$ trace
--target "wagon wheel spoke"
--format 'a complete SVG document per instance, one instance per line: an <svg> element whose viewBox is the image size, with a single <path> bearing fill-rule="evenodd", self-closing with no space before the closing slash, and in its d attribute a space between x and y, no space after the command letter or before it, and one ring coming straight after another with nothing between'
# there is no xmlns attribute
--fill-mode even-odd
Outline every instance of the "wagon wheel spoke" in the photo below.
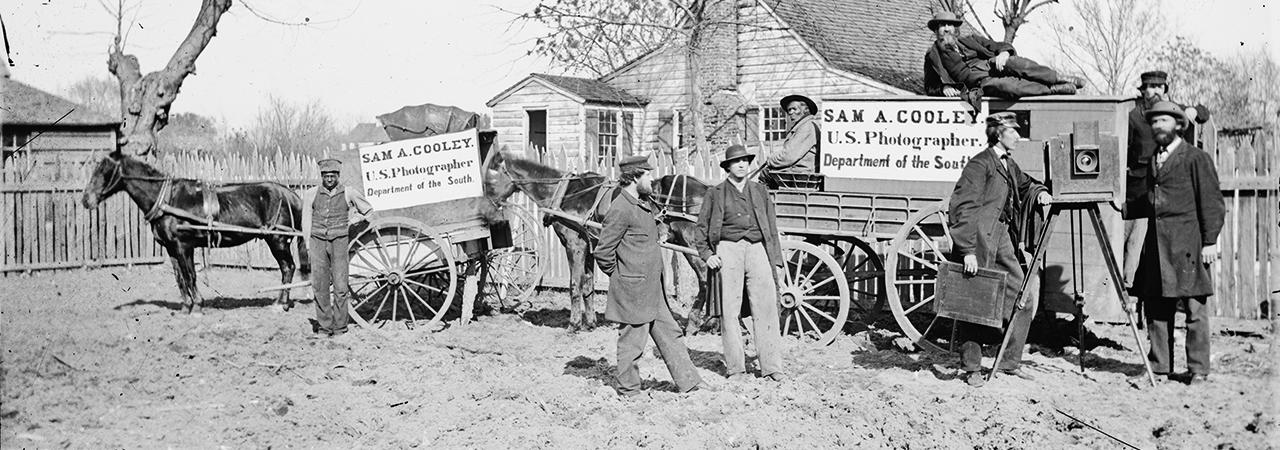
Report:
<svg viewBox="0 0 1280 450"><path fill-rule="evenodd" d="M801 285L805 282L810 280L817 272L823 265L819 261L815 261L812 267L804 277L796 280L796 285Z"/></svg>
<svg viewBox="0 0 1280 450"><path fill-rule="evenodd" d="M931 295L918 302L909 308L904 311L904 314L909 314L920 308L925 305L932 302L936 297L936 295Z"/></svg>
<svg viewBox="0 0 1280 450"><path fill-rule="evenodd" d="M418 301L434 315L439 315L439 311L435 308L430 305L430 303L425 300L413 289L409 289L408 292L414 296Z"/></svg>
<svg viewBox="0 0 1280 450"><path fill-rule="evenodd" d="M403 280L408 283L416 285L420 287L434 291L441 294L445 294L445 291L417 281L405 278L407 279Z"/></svg>
<svg viewBox="0 0 1280 450"><path fill-rule="evenodd" d="M905 254L904 256L913 261L915 261L927 267L931 268L935 272L937 271L937 267L936 263L927 260L911 254Z"/></svg>
<svg viewBox="0 0 1280 450"><path fill-rule="evenodd" d="M802 293L806 294L814 291L818 288L827 284L839 278L835 276L830 276L819 283L811 285L802 291Z"/></svg>
<svg viewBox="0 0 1280 450"><path fill-rule="evenodd" d="M788 336L790 333L792 315L788 311L784 311L783 322L783 327L782 336Z"/></svg>
<svg viewBox="0 0 1280 450"><path fill-rule="evenodd" d="M807 302L801 302L802 307L807 308L817 314L821 316L834 324L836 322L836 318L833 317L815 306L812 305Z"/></svg>
<svg viewBox="0 0 1280 450"><path fill-rule="evenodd" d="M918 234L923 238L922 240L932 249L935 255L942 255L943 253L932 239L928 239L926 233L922 230L918 224L913 225L913 227Z"/></svg>
<svg viewBox="0 0 1280 450"><path fill-rule="evenodd" d="M377 255L384 263L385 267L391 269L397 267L393 263L390 257L383 247L382 239L382 232L380 229L377 233L377 238L373 242L374 245L377 251Z"/></svg>
<svg viewBox="0 0 1280 450"><path fill-rule="evenodd" d="M386 283L384 283L379 285L376 289L367 295L362 296L363 298L358 302L352 305L353 308L357 308L362 305L366 304L370 299L375 297L378 293L390 285Z"/></svg>
<svg viewBox="0 0 1280 450"><path fill-rule="evenodd" d="M820 332L821 328L817 324L804 308L797 308L797 310L801 315L805 319L815 332Z"/></svg>
<svg viewBox="0 0 1280 450"><path fill-rule="evenodd" d="M400 296L403 300L406 306L405 310L409 316L410 322L416 322L417 320L412 307L407 290L403 284L397 287L401 291Z"/></svg>
<svg viewBox="0 0 1280 450"><path fill-rule="evenodd" d="M354 253L360 260L367 264L371 272L381 272L386 270L388 268L384 265L381 269L376 269L377 265L364 256L363 252L358 250Z"/></svg>

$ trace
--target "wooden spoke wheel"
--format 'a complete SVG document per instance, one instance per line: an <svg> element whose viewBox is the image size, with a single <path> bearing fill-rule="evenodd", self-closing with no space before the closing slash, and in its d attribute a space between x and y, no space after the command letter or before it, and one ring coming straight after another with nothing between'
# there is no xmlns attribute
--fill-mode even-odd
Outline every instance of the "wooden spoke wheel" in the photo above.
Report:
<svg viewBox="0 0 1280 450"><path fill-rule="evenodd" d="M885 304L884 287L884 272L882 259L876 250L869 244L861 239L841 237L823 237L805 240L825 250L835 258L845 274L850 290L851 305L859 310L865 321L872 322L875 314L883 309Z"/></svg>
<svg viewBox="0 0 1280 450"><path fill-rule="evenodd" d="M826 251L818 246L798 240L783 240L781 244L784 263L780 277L779 296L781 328L782 335L798 338L805 344L824 346L830 344L842 330L848 317L850 298L848 281L838 261Z"/></svg>
<svg viewBox="0 0 1280 450"><path fill-rule="evenodd" d="M389 218L370 225L351 240L349 250L349 267L353 294L349 312L354 321L365 327L381 327L392 322L404 322L408 328L424 326L430 329L443 318L453 301L457 289L458 269L451 244L428 231L426 226L415 220L403 218Z"/></svg>
<svg viewBox="0 0 1280 450"><path fill-rule="evenodd" d="M505 217L510 236L510 247L497 248L489 251L486 260L487 268L486 295L494 295L503 308L516 308L531 296L541 279L545 268L544 255L542 251L543 241L543 225L537 214L529 207L512 204L503 205L502 213Z"/></svg>
<svg viewBox="0 0 1280 450"><path fill-rule="evenodd" d="M886 285L886 297L895 319L905 336L923 348L930 350L946 351L951 346L955 320L935 316L935 286L939 263L948 260L952 246L952 234L948 224L948 216L945 203L922 209L911 216L890 243L885 262Z"/></svg>

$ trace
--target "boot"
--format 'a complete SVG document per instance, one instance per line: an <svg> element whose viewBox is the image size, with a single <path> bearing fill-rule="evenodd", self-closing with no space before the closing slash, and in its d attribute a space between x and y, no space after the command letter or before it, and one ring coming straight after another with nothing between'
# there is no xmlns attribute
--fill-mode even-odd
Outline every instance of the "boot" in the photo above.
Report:
<svg viewBox="0 0 1280 450"><path fill-rule="evenodd" d="M1073 95L1077 93L1077 88L1074 84L1068 83L1061 83L1050 86L1050 95Z"/></svg>
<svg viewBox="0 0 1280 450"><path fill-rule="evenodd" d="M1083 78L1076 76L1064 76L1060 78L1060 83L1068 83L1073 85L1077 89L1082 89L1085 85L1085 81Z"/></svg>
<svg viewBox="0 0 1280 450"><path fill-rule="evenodd" d="M964 91L961 95L961 99L972 107L974 111L981 111L981 105L983 97L983 90L980 88L975 88Z"/></svg>

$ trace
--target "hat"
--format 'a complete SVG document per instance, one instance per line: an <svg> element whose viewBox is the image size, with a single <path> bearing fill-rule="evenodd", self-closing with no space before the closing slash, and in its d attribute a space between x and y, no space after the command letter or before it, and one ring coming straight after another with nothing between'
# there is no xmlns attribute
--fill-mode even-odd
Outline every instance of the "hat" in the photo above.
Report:
<svg viewBox="0 0 1280 450"><path fill-rule="evenodd" d="M654 170L653 166L649 162L649 158L647 155L641 156L633 156L625 157L619 160L618 166L621 171L626 171L635 169Z"/></svg>
<svg viewBox="0 0 1280 450"><path fill-rule="evenodd" d="M963 23L954 13L947 11L940 11L935 13L932 19L928 21L927 26L931 31L936 29L943 24L950 24L959 27Z"/></svg>
<svg viewBox="0 0 1280 450"><path fill-rule="evenodd" d="M1013 112L1006 111L991 114L986 117L986 124L988 128L992 127L1003 126L1011 128L1019 128L1017 121L1017 115Z"/></svg>
<svg viewBox="0 0 1280 450"><path fill-rule="evenodd" d="M1149 121L1156 116L1161 115L1168 115L1173 117L1180 123L1185 124L1186 118L1182 108L1173 102L1165 101L1157 102L1153 107L1145 111L1144 116Z"/></svg>
<svg viewBox="0 0 1280 450"><path fill-rule="evenodd" d="M1149 83L1154 84L1160 84L1167 85L1167 72L1157 70L1155 71L1150 71L1142 73L1140 77L1140 87Z"/></svg>
<svg viewBox="0 0 1280 450"><path fill-rule="evenodd" d="M329 158L331 159L324 159L317 162L319 168L319 172L322 174L329 172L337 173L341 171L341 166L342 164L340 160Z"/></svg>
<svg viewBox="0 0 1280 450"><path fill-rule="evenodd" d="M795 101L800 101L806 104L809 109L809 114L816 114L818 110L816 103L808 97L797 94L784 96L780 101L780 105L785 112L789 104Z"/></svg>
<svg viewBox="0 0 1280 450"><path fill-rule="evenodd" d="M727 148L723 159L719 165L723 168L727 168L728 165L737 160L746 158L749 161L753 160L755 156L749 153L745 147L738 144L734 144Z"/></svg>

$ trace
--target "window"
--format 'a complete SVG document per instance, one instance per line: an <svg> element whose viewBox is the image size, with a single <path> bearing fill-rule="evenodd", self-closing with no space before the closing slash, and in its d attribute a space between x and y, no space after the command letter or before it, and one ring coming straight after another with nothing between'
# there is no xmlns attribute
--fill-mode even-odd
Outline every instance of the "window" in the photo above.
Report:
<svg viewBox="0 0 1280 450"><path fill-rule="evenodd" d="M29 133L23 132L5 132L3 135L3 147L10 150L25 146L27 144L29 137Z"/></svg>
<svg viewBox="0 0 1280 450"><path fill-rule="evenodd" d="M618 153L619 130L618 111L608 110L599 110L599 117L597 134L598 138L597 145L597 167L612 167L616 165Z"/></svg>
<svg viewBox="0 0 1280 450"><path fill-rule="evenodd" d="M764 140L767 142L781 142L785 139L788 128L786 113L781 107L769 107L763 109L763 126Z"/></svg>

